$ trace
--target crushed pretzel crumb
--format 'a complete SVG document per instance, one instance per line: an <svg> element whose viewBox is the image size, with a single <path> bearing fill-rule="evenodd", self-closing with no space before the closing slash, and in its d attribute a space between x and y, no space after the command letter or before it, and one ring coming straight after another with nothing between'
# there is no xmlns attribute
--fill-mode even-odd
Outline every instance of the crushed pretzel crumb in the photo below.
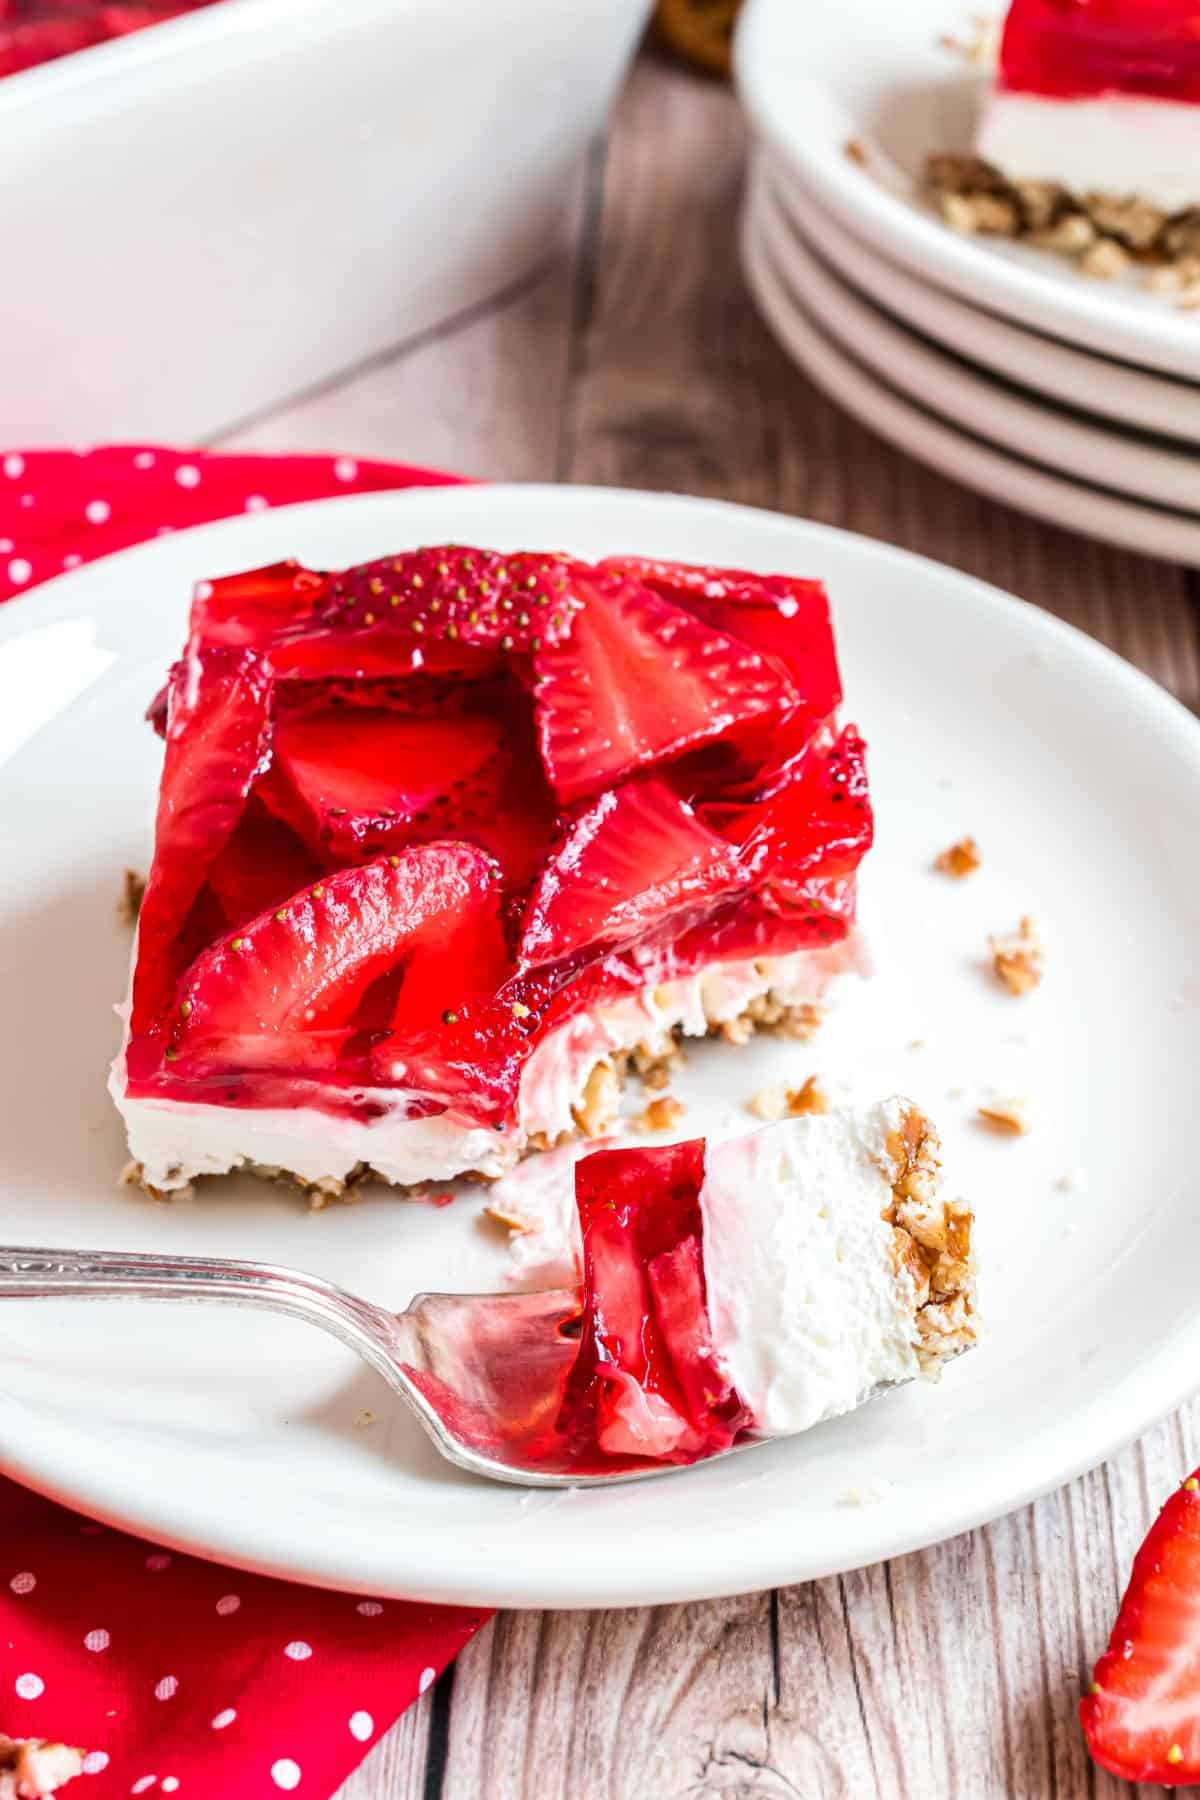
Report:
<svg viewBox="0 0 1200 1800"><path fill-rule="evenodd" d="M579 1101L572 1108L572 1116L581 1134L588 1139L605 1135L615 1124L619 1114L620 1080L610 1061L602 1060L594 1065Z"/></svg>
<svg viewBox="0 0 1200 1800"><path fill-rule="evenodd" d="M815 1075L807 1078L799 1089L788 1091L786 1095L787 1111L790 1116L801 1116L827 1113L830 1109L828 1097L818 1083L818 1079Z"/></svg>
<svg viewBox="0 0 1200 1800"><path fill-rule="evenodd" d="M1149 290L1180 295L1175 304L1186 309L1195 303L1190 294L1196 278L1192 264L1200 254L1200 207L1171 216L1138 196L1095 191L1079 194L1051 181L1009 181L997 167L972 154L940 151L926 159L925 185L948 227L958 233L998 235L1069 257L1082 275L1110 281L1135 268Z"/></svg>
<svg viewBox="0 0 1200 1800"><path fill-rule="evenodd" d="M957 880L963 879L977 870L982 862L975 838L969 835L962 838L939 853L935 859L934 866L937 871Z"/></svg>
<svg viewBox="0 0 1200 1800"><path fill-rule="evenodd" d="M1040 984L1043 972L1043 949L1032 916L1023 915L1015 932L990 936L988 941L995 975L1012 995L1021 996L1031 992Z"/></svg>
<svg viewBox="0 0 1200 1800"><path fill-rule="evenodd" d="M125 868L122 887L118 902L118 914L122 921L131 927L136 926L146 887L146 878L133 868Z"/></svg>
<svg viewBox="0 0 1200 1800"><path fill-rule="evenodd" d="M747 1103L747 1110L754 1116L765 1121L777 1121L786 1115L788 1107L787 1091L781 1086L773 1084L763 1088L753 1095Z"/></svg>
<svg viewBox="0 0 1200 1800"><path fill-rule="evenodd" d="M355 1417L352 1422L354 1429L368 1429L375 1421L376 1414L369 1409L362 1409Z"/></svg>
<svg viewBox="0 0 1200 1800"><path fill-rule="evenodd" d="M860 138L852 137L845 141L844 152L847 158L858 166L865 167L868 161L867 149Z"/></svg>
<svg viewBox="0 0 1200 1800"><path fill-rule="evenodd" d="M633 1121L634 1128L640 1131L657 1131L671 1129L686 1112L684 1104L673 1096L666 1095L657 1098L650 1102Z"/></svg>
<svg viewBox="0 0 1200 1800"><path fill-rule="evenodd" d="M483 1215L510 1233L524 1235L539 1229L537 1222L523 1214L516 1209L505 1205L491 1203L484 1206Z"/></svg>
<svg viewBox="0 0 1200 1800"><path fill-rule="evenodd" d="M996 1132L1008 1135L1026 1135L1032 1128L1028 1102L1020 1099L995 1099L979 1104L976 1114L983 1123Z"/></svg>

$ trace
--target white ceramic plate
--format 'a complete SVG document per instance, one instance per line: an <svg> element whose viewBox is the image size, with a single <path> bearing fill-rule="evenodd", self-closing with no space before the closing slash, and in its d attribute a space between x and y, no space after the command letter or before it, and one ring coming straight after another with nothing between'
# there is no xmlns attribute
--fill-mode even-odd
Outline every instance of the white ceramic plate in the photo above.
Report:
<svg viewBox="0 0 1200 1800"><path fill-rule="evenodd" d="M743 225L742 259L747 278L766 321L789 354L828 395L891 442L956 481L1035 516L1119 546L1189 564L1200 564L1200 519L1124 498L1049 472L962 430L907 398L839 346L801 306L774 263L758 226L758 208L749 208Z"/></svg>
<svg viewBox="0 0 1200 1800"><path fill-rule="evenodd" d="M764 149L768 186L790 224L851 287L894 317L966 359L1030 390L1081 411L1110 419L1125 427L1153 432L1200 447L1200 387L1079 350L966 303L883 256L842 227L832 215L796 187L783 164Z"/></svg>
<svg viewBox="0 0 1200 1800"><path fill-rule="evenodd" d="M751 192L761 241L796 303L842 347L882 379L966 431L1050 469L1067 471L1078 480L1160 506L1192 513L1200 525L1200 454L1072 415L970 365L900 323L865 299L825 263L791 225L761 167Z"/></svg>
<svg viewBox="0 0 1200 1800"><path fill-rule="evenodd" d="M734 59L740 93L754 125L787 164L795 179L852 233L911 270L975 304L1092 350L1198 381L1200 377L1200 334L1195 317L1130 281L1107 283L1083 278L1064 258L991 239L957 235L946 228L921 196L921 171L929 151L969 149L980 77L959 64L938 42L941 35L966 26L971 6L957 0L842 0L835 7L784 0L750 0L737 36ZM858 139L869 151L866 170L845 154L849 140Z"/></svg>
<svg viewBox="0 0 1200 1800"><path fill-rule="evenodd" d="M397 1305L417 1286L499 1286L504 1253L478 1225L478 1189L442 1211L376 1192L355 1207L311 1215L285 1190L244 1180L209 1185L194 1203L159 1205L115 1184L123 1147L103 1086L129 941L113 910L123 867L145 863L159 754L140 713L181 639L190 580L295 553L317 563L342 563L422 541L555 545L588 555L620 549L819 574L834 593L850 713L869 733L880 834L863 889L879 974L853 987L818 1043L706 1047L682 1085L692 1132L750 1126L740 1105L768 1079L820 1071L837 1093L911 1092L942 1124L950 1185L975 1201L989 1338L934 1387L909 1388L851 1417L729 1462L620 1490L534 1495L474 1481L447 1469L372 1375L334 1344L292 1322L200 1309L9 1302L0 1318L0 1442L8 1469L89 1512L212 1556L322 1584L437 1600L576 1606L681 1600L817 1576L933 1542L1013 1507L1107 1454L1184 1396L1200 1366L1193 1116L1200 1019L1195 893L1200 889L1200 729L1169 697L1090 640L991 588L883 545L778 515L674 497L571 488L469 488L339 500L242 518L156 542L66 578L0 611L4 853L0 860L0 973L6 1029L1 1038L0 1240L245 1255L305 1265ZM983 966L985 934L1036 912L1050 948L1044 988L1022 1002L998 989ZM987 1088L1032 1097L1037 1128L1022 1140L989 1138L971 1119ZM933 853L966 830L982 842L984 869L961 886L929 873ZM1057 1179L1081 1164L1091 1188L1059 1192Z"/></svg>

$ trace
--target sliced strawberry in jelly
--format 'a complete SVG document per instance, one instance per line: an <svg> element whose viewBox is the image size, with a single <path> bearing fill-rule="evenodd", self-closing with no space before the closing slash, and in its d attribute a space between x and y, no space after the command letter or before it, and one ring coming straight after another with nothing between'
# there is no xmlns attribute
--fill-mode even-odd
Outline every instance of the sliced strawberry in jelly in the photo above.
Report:
<svg viewBox="0 0 1200 1800"><path fill-rule="evenodd" d="M637 558L612 558L599 566L621 570L673 603L772 660L791 679L799 702L785 717L755 721L727 733L719 743L693 760L699 785L770 789L806 750L815 733L832 717L843 697L827 594L821 581Z"/></svg>
<svg viewBox="0 0 1200 1800"><path fill-rule="evenodd" d="M817 718L828 717L842 701L842 691L827 595L822 581L776 574L758 575L749 572L639 558L609 558L599 565L628 575L671 602L781 664L793 681L801 703Z"/></svg>
<svg viewBox="0 0 1200 1800"><path fill-rule="evenodd" d="M494 983L500 936L493 863L473 846L436 843L332 874L214 944L186 971L177 992L166 1057L176 1072L271 1069L308 1073L335 1069L350 1034L403 1017L406 1030L427 1027L487 962L487 979ZM386 978L391 984L369 1020L363 1010L374 987Z"/></svg>
<svg viewBox="0 0 1200 1800"><path fill-rule="evenodd" d="M174 944L215 858L233 834L268 752L270 680L262 661L253 651L218 648L205 651L176 666L171 682L164 763L159 789L154 858L139 918L139 950L133 988L132 1029L138 1032L151 1029L169 998L179 969Z"/></svg>
<svg viewBox="0 0 1200 1800"><path fill-rule="evenodd" d="M577 584L584 604L564 642L545 646L534 657L536 715L542 756L552 787L565 803L605 789L631 772L695 750L754 720L779 719L798 703L795 687L781 668L744 643L716 629L635 582L612 573L599 573L592 582Z"/></svg>
<svg viewBox="0 0 1200 1800"><path fill-rule="evenodd" d="M328 583L325 575L306 569L292 558L257 570L199 582L193 592L190 625L193 643L268 648L281 632L307 618Z"/></svg>
<svg viewBox="0 0 1200 1800"><path fill-rule="evenodd" d="M208 884L221 908L222 920L216 931L232 930L320 879L322 870L294 832L263 806L257 791L252 793L239 823L223 849L216 856L208 872Z"/></svg>
<svg viewBox="0 0 1200 1800"><path fill-rule="evenodd" d="M864 742L851 727L830 743L816 746L784 784L765 800L742 805L714 802L701 808L704 820L737 845L765 900L781 910L822 910L840 883L851 883L859 863L873 840L873 819L868 795ZM847 892L852 911L852 885Z"/></svg>
<svg viewBox="0 0 1200 1800"><path fill-rule="evenodd" d="M317 856L334 862L353 861L402 841L404 828L499 755L503 722L485 714L438 716L402 715L393 712L331 708L324 711L281 712L275 724L272 773L262 792L268 804L297 831Z"/></svg>
<svg viewBox="0 0 1200 1800"><path fill-rule="evenodd" d="M605 1455L683 1462L726 1447L752 1422L712 1343L703 1272L700 1192L704 1177L705 1145L698 1140L661 1148L597 1152L576 1165L576 1195L583 1235L584 1295L579 1354L565 1382L559 1429L575 1449L593 1448Z"/></svg>
<svg viewBox="0 0 1200 1800"><path fill-rule="evenodd" d="M1008 10L1001 43L999 74L1003 87L1064 100L1111 93L1135 94L1200 105L1200 7L1195 0L1014 0Z"/></svg>
<svg viewBox="0 0 1200 1800"><path fill-rule="evenodd" d="M520 552L513 554L441 545L367 563L334 577L310 624L277 651L276 666L284 673L361 675L376 672L386 666L460 673L475 680L509 663L518 663L568 634L580 602L576 592L577 565L562 557Z"/></svg>
<svg viewBox="0 0 1200 1800"><path fill-rule="evenodd" d="M736 848L708 828L662 779L632 781L603 795L576 819L544 867L524 920L519 959L525 967L555 961L588 947L599 952L634 940L683 910L702 908L750 879Z"/></svg>

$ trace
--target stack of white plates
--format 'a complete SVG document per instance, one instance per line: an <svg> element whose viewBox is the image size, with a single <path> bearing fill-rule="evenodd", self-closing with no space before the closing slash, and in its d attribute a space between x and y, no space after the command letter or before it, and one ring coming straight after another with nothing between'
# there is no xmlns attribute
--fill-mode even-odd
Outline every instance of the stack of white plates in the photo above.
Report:
<svg viewBox="0 0 1200 1800"><path fill-rule="evenodd" d="M964 25L967 9L955 0L839 0L831 7L786 0L751 0L737 38L737 82L758 141L743 221L742 257L755 298L777 338L820 387L887 438L956 479L1032 513L1126 547L1200 564L1200 314L1129 281L1095 282L1052 253L949 231L922 193L921 169L930 150L968 150L979 78L949 54L940 40Z"/></svg>

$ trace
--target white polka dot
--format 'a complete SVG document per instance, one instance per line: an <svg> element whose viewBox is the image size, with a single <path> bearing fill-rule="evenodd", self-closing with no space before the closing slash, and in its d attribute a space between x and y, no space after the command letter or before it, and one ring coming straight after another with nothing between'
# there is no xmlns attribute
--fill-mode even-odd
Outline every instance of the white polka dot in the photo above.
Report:
<svg viewBox="0 0 1200 1800"><path fill-rule="evenodd" d="M32 1572L24 1571L18 1573L11 1578L9 1585L13 1593L19 1596L29 1595L36 1588L37 1578Z"/></svg>
<svg viewBox="0 0 1200 1800"><path fill-rule="evenodd" d="M4 474L11 479L18 479L25 471L25 460L20 454L10 453L4 457L3 466Z"/></svg>
<svg viewBox="0 0 1200 1800"><path fill-rule="evenodd" d="M193 489L199 486L202 478L200 470L194 465L188 464L182 464L175 472L175 482L183 488Z"/></svg>
<svg viewBox="0 0 1200 1800"><path fill-rule="evenodd" d="M276 1761L271 1767L271 1777L278 1787L285 1790L293 1790L299 1785L301 1778L301 1769L295 1761L289 1758L283 1758Z"/></svg>
<svg viewBox="0 0 1200 1800"><path fill-rule="evenodd" d="M88 1752L82 1759L82 1771L86 1774L94 1774L102 1772L108 1765L110 1759L107 1752L100 1750Z"/></svg>
<svg viewBox="0 0 1200 1800"><path fill-rule="evenodd" d="M160 1701L165 1701L174 1697L178 1691L179 1684L178 1678L173 1675L168 1675L158 1681L154 1689L154 1697Z"/></svg>
<svg viewBox="0 0 1200 1800"><path fill-rule="evenodd" d="M422 1672L419 1679L418 1692L423 1695L436 1680L436 1670L432 1667L426 1667Z"/></svg>
<svg viewBox="0 0 1200 1800"><path fill-rule="evenodd" d="M214 1607L219 1616L229 1616L237 1612L242 1604L239 1596L235 1594L228 1594L218 1599Z"/></svg>
<svg viewBox="0 0 1200 1800"><path fill-rule="evenodd" d="M172 1559L168 1553L153 1553L145 1559L145 1567L151 1572L159 1572L170 1566Z"/></svg>
<svg viewBox="0 0 1200 1800"><path fill-rule="evenodd" d="M153 452L147 451L141 451L134 456L133 462L135 467L142 470L149 469L155 465L156 458Z"/></svg>
<svg viewBox="0 0 1200 1800"><path fill-rule="evenodd" d="M333 471L336 478L343 482L352 482L358 475L358 463L353 459L345 456L335 459L333 466Z"/></svg>
<svg viewBox="0 0 1200 1800"><path fill-rule="evenodd" d="M162 1779L160 1785L163 1792L168 1793L177 1791L180 1785L179 1778L172 1776L167 1776Z"/></svg>
<svg viewBox="0 0 1200 1800"><path fill-rule="evenodd" d="M89 502L85 508L85 516L90 523L100 525L108 522L111 517L111 507L109 503L101 498Z"/></svg>
<svg viewBox="0 0 1200 1800"><path fill-rule="evenodd" d="M0 538L0 554L7 554L11 553L14 547L13 541L9 538Z"/></svg>
<svg viewBox="0 0 1200 1800"><path fill-rule="evenodd" d="M43 1694L45 1685L41 1677L35 1673L29 1672L18 1676L14 1684L15 1692L19 1698L27 1700L35 1700Z"/></svg>
<svg viewBox="0 0 1200 1800"><path fill-rule="evenodd" d="M18 557L9 561L7 568L8 578L16 585L21 585L28 582L32 574L32 566L28 560Z"/></svg>
<svg viewBox="0 0 1200 1800"><path fill-rule="evenodd" d="M384 1610L382 1604L375 1600L360 1600L355 1608L360 1615L367 1617L379 1616Z"/></svg>
<svg viewBox="0 0 1200 1800"><path fill-rule="evenodd" d="M215 1730L222 1730L234 1722L237 1716L236 1709L228 1708L217 1713L211 1721L211 1728Z"/></svg>
<svg viewBox="0 0 1200 1800"><path fill-rule="evenodd" d="M264 496L257 494L249 495L244 504L244 511L253 512L268 509L269 503Z"/></svg>
<svg viewBox="0 0 1200 1800"><path fill-rule="evenodd" d="M83 557L78 553L72 552L63 557L62 564L64 571L78 567L82 563Z"/></svg>
<svg viewBox="0 0 1200 1800"><path fill-rule="evenodd" d="M215 590L211 581L199 581L194 585L193 596L198 601L204 601L210 598Z"/></svg>
<svg viewBox="0 0 1200 1800"><path fill-rule="evenodd" d="M296 1640L288 1643L284 1649L284 1655L295 1661L303 1661L309 1659L313 1654L312 1648L308 1643L301 1640Z"/></svg>
<svg viewBox="0 0 1200 1800"><path fill-rule="evenodd" d="M348 1722L348 1727L351 1734L357 1741L366 1742L373 1735L375 1727L372 1715L368 1712L360 1710L352 1714Z"/></svg>
<svg viewBox="0 0 1200 1800"><path fill-rule="evenodd" d="M19 497L18 505L23 509L31 509L35 504L35 497L31 494L25 494Z"/></svg>
<svg viewBox="0 0 1200 1800"><path fill-rule="evenodd" d="M109 1631L104 1628L98 1628L90 1631L85 1635L83 1642L85 1647L89 1652L98 1653L106 1651L110 1647L111 1639Z"/></svg>
<svg viewBox="0 0 1200 1800"><path fill-rule="evenodd" d="M156 1784L157 1777L152 1774L141 1777L132 1784L130 1790L131 1794L141 1794Z"/></svg>

